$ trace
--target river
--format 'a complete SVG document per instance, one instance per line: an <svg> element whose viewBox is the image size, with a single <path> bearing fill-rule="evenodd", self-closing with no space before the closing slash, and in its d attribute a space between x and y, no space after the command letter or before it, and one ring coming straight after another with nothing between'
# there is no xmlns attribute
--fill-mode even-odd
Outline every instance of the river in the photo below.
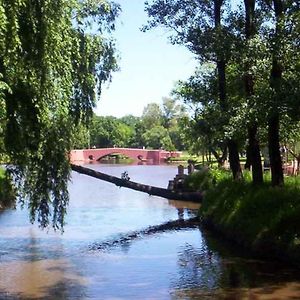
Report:
<svg viewBox="0 0 300 300"><path fill-rule="evenodd" d="M188 299L300 299L300 278L296 269L281 266L273 262L269 263L250 258L228 245L221 239L202 229L192 227L183 229L165 230L144 230L149 227L183 218L188 219L198 213L196 204L171 201L123 188L76 173L72 173L72 180L69 185L70 201L65 229L64 233L40 230L37 225L30 224L26 209L8 210L0 213L0 300L25 299L71 299ZM119 177L126 170L133 181L166 188L169 179L173 178L176 173L176 166L136 166L92 164L88 167Z"/></svg>

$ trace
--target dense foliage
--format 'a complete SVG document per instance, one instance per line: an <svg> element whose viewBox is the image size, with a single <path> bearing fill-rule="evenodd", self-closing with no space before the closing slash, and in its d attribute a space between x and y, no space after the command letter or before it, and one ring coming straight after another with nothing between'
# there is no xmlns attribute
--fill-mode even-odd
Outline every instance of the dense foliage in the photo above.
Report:
<svg viewBox="0 0 300 300"><path fill-rule="evenodd" d="M254 184L262 184L263 180L262 171L261 148L266 145L268 149L267 154L270 163L273 185L283 185L282 160L281 147L294 143L295 135L289 134L291 128L298 126L300 118L299 108L300 95L299 90L300 72L299 38L300 28L300 10L299 1L265 0L247 0L236 2L225 0L174 0L168 1L155 0L146 2L146 10L149 16L148 25L143 29L148 30L157 26L162 26L168 29L172 43L182 44L195 54L200 63L198 70L187 82L179 82L175 92L185 103L194 108L194 115L187 128L193 150L205 148L214 154L221 165L228 155L233 176L236 180L241 178L239 152L246 150L247 157L246 168L252 168L252 176Z"/></svg>
<svg viewBox="0 0 300 300"><path fill-rule="evenodd" d="M172 43L184 45L196 55L200 65L196 73L186 82L179 82L174 94L194 109L193 119L189 121L182 107L173 99L165 98L162 106L152 103L146 107L141 118L127 116L121 119L110 117L93 117L92 109L101 91L101 84L110 79L111 74L116 68L115 50L110 35L121 7L110 0L0 0L0 137L1 158L9 161L11 172L17 185L21 202L29 206L32 221L37 219L43 228L52 223L55 228L62 228L68 200L67 184L70 171L68 153L72 148L94 146L145 147L183 150L188 142L195 152L202 148L208 148L222 166L228 155L234 179L242 179L239 152L246 149L247 158L246 167L252 167L253 183L262 184L261 146L267 146L273 185L283 185L281 149L283 145L300 163L300 156L295 149L299 140L300 102L300 57L299 53L300 19L300 5L298 0L245 0L233 6L230 0L153 0L146 3L146 10L150 18L145 30L158 26L167 27ZM92 124L87 131L84 126L93 118Z"/></svg>
<svg viewBox="0 0 300 300"><path fill-rule="evenodd" d="M219 0L154 0L146 2L146 10L150 18L145 30L158 26L167 28L172 42L183 45L193 52L200 63L195 73L185 82L179 82L175 89L175 94L193 109L192 119L186 122L185 132L192 150L196 152L207 150L214 155L220 166L229 157L231 173L219 169L214 171L202 170L188 177L185 188L204 190L204 197L200 210L200 215L204 224L212 226L224 236L245 247L269 258L274 257L300 263L299 220L300 212L299 191L299 177L286 177L284 187L283 160L288 163L288 154L300 162L298 145L299 139L300 105L300 54L299 50L300 22L300 3L296 0L245 0L241 1ZM240 152L244 152L246 156L245 169L251 169L251 174L246 170L241 173ZM270 167L270 174L264 175L262 167L262 154L266 167Z"/></svg>
<svg viewBox="0 0 300 300"><path fill-rule="evenodd" d="M76 127L87 122L92 114L92 109L101 90L101 82L109 80L111 71L116 68L113 42L109 38L110 31L114 29L114 21L119 11L119 6L106 0L55 0L1 0L0 5L0 62L1 142L1 150L8 154L11 167L19 192L20 200L29 206L32 222L37 218L42 228L49 225L51 215L53 228L62 228L68 200L67 186L70 169L68 159L68 154Z"/></svg>
<svg viewBox="0 0 300 300"><path fill-rule="evenodd" d="M171 151L176 149L183 150L185 146L181 123L186 119L186 114L182 105L178 105L176 100L169 98L164 98L161 106L156 103L151 103L146 106L141 117L137 117L130 115L125 116L119 119L111 116L94 116L88 130L85 143L75 143L73 147L79 146L79 148L94 147L116 147L147 148L158 149L162 148ZM79 140L82 134L79 130Z"/></svg>

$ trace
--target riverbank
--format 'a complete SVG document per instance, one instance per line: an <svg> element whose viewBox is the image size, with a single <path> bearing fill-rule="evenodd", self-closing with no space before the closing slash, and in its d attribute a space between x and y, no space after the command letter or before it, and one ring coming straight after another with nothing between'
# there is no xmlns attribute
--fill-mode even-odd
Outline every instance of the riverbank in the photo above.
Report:
<svg viewBox="0 0 300 300"><path fill-rule="evenodd" d="M264 185L257 187L253 186L247 179L241 182L233 182L229 175L224 174L216 179L216 183L206 191L201 208L199 212L202 223L206 226L213 229L232 242L241 246L257 256L268 259L273 259L291 262L300 266L300 177L290 177L286 178L284 187L272 187L267 179Z"/></svg>

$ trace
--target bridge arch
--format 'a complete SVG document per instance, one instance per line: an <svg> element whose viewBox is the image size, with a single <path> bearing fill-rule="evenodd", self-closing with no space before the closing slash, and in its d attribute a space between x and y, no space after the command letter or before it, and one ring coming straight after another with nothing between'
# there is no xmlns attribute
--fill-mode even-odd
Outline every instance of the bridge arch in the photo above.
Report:
<svg viewBox="0 0 300 300"><path fill-rule="evenodd" d="M116 154L120 154L135 160L139 160L140 155L141 156L144 157L147 153L142 149L137 149L119 148L106 148L102 149L95 149L93 157L95 161L99 161L102 158L109 155ZM146 153L141 153L144 152Z"/></svg>
<svg viewBox="0 0 300 300"><path fill-rule="evenodd" d="M170 157L179 157L182 152L171 152L163 150L150 150L146 149L124 148L100 148L96 149L72 150L70 154L70 158L71 162L78 161L97 161L103 157L114 153L118 153L133 159L137 161L141 159L150 161L154 163L159 163Z"/></svg>
<svg viewBox="0 0 300 300"><path fill-rule="evenodd" d="M134 157L130 157L127 155L125 155L125 154L118 151L113 151L115 152L111 152L103 155L99 157L93 157L92 160L100 161L102 159L108 156L113 155L111 156L116 155L124 155L122 156L127 157L133 159L137 159Z"/></svg>

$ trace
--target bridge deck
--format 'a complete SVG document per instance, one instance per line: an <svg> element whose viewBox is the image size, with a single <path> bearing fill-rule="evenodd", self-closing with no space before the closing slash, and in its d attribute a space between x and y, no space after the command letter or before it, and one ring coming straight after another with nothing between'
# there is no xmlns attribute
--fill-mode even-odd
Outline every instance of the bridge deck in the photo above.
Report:
<svg viewBox="0 0 300 300"><path fill-rule="evenodd" d="M117 153L122 154L137 161L142 159L143 160L151 161L155 163L159 163L164 160L170 157L180 157L181 152L176 151L156 150L146 149L124 148L99 148L97 149L90 149L76 150L72 150L70 154L70 159L72 163L78 161L97 161L103 157L108 155Z"/></svg>

